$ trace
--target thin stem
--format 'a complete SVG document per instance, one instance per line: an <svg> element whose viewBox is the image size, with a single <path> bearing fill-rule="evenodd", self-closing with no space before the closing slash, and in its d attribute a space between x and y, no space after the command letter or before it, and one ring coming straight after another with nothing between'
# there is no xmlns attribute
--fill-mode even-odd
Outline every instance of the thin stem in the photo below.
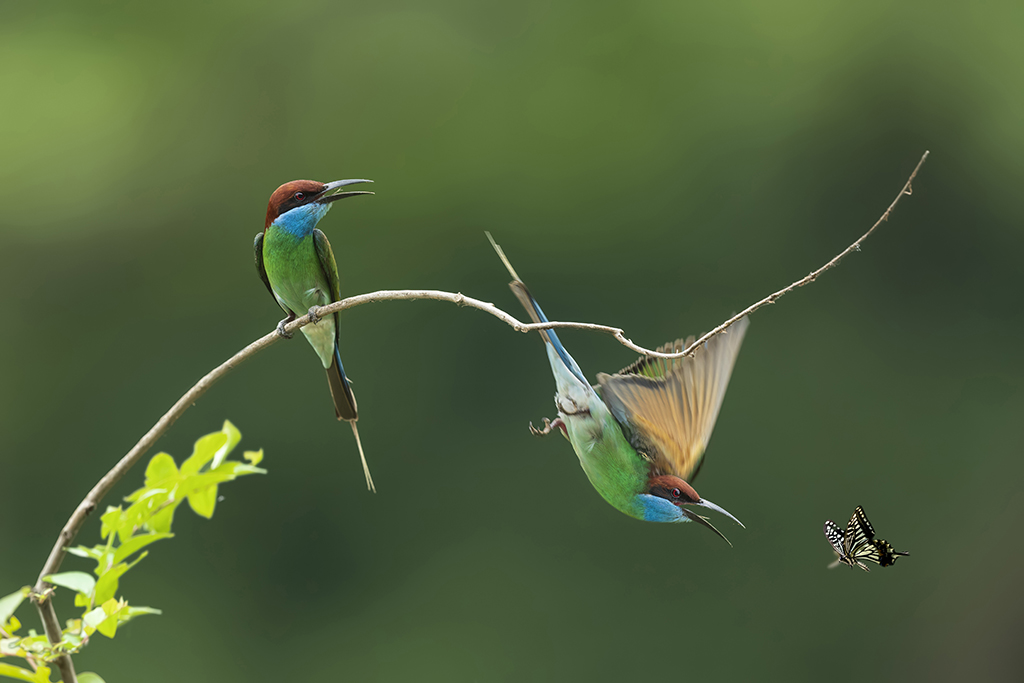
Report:
<svg viewBox="0 0 1024 683"><path fill-rule="evenodd" d="M254 341L204 376L184 394L90 491L74 511L60 533L38 577L33 596L50 642L56 645L62 637L59 621L46 592L48 586L43 577L58 571L66 555L66 548L72 544L88 516L114 486L141 458L184 412L210 389L218 380L247 359L278 341L281 337L274 331ZM638 354L663 358L676 358L693 355L697 348L743 317L776 300L796 288L812 282L824 272L836 266L843 257L855 250L891 213L902 196L911 194L911 183L928 156L926 151L896 198L871 228L853 244L816 271L750 306L701 337L681 353L661 353L634 344L620 328L590 323L562 322L524 323L490 303L457 293L434 290L401 290L381 291L355 296L318 308L317 313L320 317L366 304L400 300L435 300L478 309L497 318L517 331L526 333L543 329L560 328L590 330L608 334ZM55 660L65 683L78 683L69 655L65 655ZM304 314L284 327L291 334L311 321Z"/></svg>
<svg viewBox="0 0 1024 683"><path fill-rule="evenodd" d="M750 306L699 338L682 352L678 354L670 354L664 357L692 356L699 347L715 336L723 332L730 326L742 318L767 305L772 304L784 295L797 288L815 281L821 274L837 265L846 256L854 251L859 251L860 244L878 228L881 223L887 221L889 216L903 196L912 194L912 182L928 156L930 152L925 151L900 192L882 215L872 226L869 230L847 248L824 265L803 278L776 292Z"/></svg>

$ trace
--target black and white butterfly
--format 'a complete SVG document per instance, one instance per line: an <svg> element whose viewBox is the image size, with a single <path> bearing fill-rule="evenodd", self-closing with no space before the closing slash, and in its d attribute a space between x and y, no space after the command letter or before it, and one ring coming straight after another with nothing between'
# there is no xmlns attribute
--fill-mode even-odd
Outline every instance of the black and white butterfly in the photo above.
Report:
<svg viewBox="0 0 1024 683"><path fill-rule="evenodd" d="M909 555L909 552L897 552L888 542L875 538L875 533L862 507L858 506L850 519L845 532L830 519L824 523L824 533L838 556L836 561L831 564L830 568L842 563L851 566L858 566L867 572L871 570L860 560L869 560L883 567L893 565L899 555Z"/></svg>

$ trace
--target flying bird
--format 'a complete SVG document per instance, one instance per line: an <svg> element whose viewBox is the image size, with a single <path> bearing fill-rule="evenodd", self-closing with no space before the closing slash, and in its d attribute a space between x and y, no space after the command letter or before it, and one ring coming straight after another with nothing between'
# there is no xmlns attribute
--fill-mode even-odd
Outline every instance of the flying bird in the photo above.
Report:
<svg viewBox="0 0 1024 683"><path fill-rule="evenodd" d="M691 357L672 359L644 357L614 375L597 374L597 386L591 386L552 328L540 331L556 383L555 403L559 414L553 422L545 417L543 429L530 428L535 434L546 434L557 428L569 440L591 484L609 504L631 517L650 522L698 522L729 542L697 509L703 508L719 512L743 526L732 514L700 496L691 485L700 468L748 322L745 317L723 333L710 340ZM513 279L509 286L535 324L549 321L492 236L486 234ZM663 345L658 352L680 352L693 342L693 337Z"/></svg>
<svg viewBox="0 0 1024 683"><path fill-rule="evenodd" d="M875 533L862 507L858 505L849 521L845 531L829 519L824 524L824 533L838 557L829 567L833 568L842 563L851 567L858 566L865 571L871 571L861 560L868 560L884 567L893 565L899 556L908 556L910 552L897 552L887 541L875 538Z"/></svg>
<svg viewBox="0 0 1024 683"><path fill-rule="evenodd" d="M309 180L295 180L282 185L271 195L268 205L264 231L256 235L254 245L256 269L271 295L288 316L277 325L278 334L289 337L283 326L306 313L312 323L301 328L302 333L316 352L326 372L337 419L349 422L355 437L368 489L375 491L356 426L358 415L356 400L343 367L339 347L340 314L333 313L321 319L315 315L314 309L341 299L339 276L335 257L327 237L316 226L338 199L373 193L364 191L337 191L344 186L373 182L365 179L350 179L325 183Z"/></svg>

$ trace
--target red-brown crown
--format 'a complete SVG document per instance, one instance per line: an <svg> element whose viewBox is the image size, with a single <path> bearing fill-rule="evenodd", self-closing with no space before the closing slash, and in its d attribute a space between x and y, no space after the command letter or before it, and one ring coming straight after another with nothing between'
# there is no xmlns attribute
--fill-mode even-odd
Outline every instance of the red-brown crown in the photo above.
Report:
<svg viewBox="0 0 1024 683"><path fill-rule="evenodd" d="M273 192L268 203L265 226L267 228L282 214L292 209L307 203L312 200L326 189L326 185L317 181L309 180L294 180L282 185Z"/></svg>
<svg viewBox="0 0 1024 683"><path fill-rule="evenodd" d="M691 504L700 502L701 498L692 486L682 479L673 475L661 475L649 479L648 485L650 494L663 498L678 505L683 504Z"/></svg>

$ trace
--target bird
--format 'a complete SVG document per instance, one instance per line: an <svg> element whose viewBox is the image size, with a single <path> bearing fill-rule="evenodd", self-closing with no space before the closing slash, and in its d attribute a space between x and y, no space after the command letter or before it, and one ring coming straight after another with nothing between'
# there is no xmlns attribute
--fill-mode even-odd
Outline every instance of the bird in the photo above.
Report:
<svg viewBox="0 0 1024 683"><path fill-rule="evenodd" d="M899 556L910 556L908 551L895 551L894 547L885 540L875 538L874 530L861 506L857 506L848 523L845 531L831 520L826 520L823 530L838 558L828 567L833 569L841 563L852 567L857 566L866 571L871 571L861 560L868 560L884 567L893 565Z"/></svg>
<svg viewBox="0 0 1024 683"><path fill-rule="evenodd" d="M256 269L271 295L288 316L277 324L278 335L290 337L284 326L305 313L311 323L301 328L302 333L316 352L326 372L337 419L350 424L356 441L368 489L376 492L362 447L357 427L358 413L356 400L343 366L339 349L340 313L334 313L320 319L316 314L316 308L341 300L340 283L335 255L325 234L315 227L338 199L374 193L366 191L339 191L342 187L373 182L365 179L349 179L326 183L310 180L294 180L281 185L272 194L268 203L264 230L255 236L254 247Z"/></svg>
<svg viewBox="0 0 1024 683"><path fill-rule="evenodd" d="M570 442L589 481L606 502L630 517L649 522L698 522L732 545L709 520L695 511L700 508L717 511L743 526L731 513L697 494L691 483L699 471L749 319L744 317L723 333L711 339L691 357L672 359L644 356L614 375L598 374L596 387L591 385L552 329L540 330L556 384L555 404L559 415L553 422L545 417L543 430L529 426L534 434L545 435L557 428ZM547 323L547 318L491 234L486 235L511 276L510 287L534 323ZM681 352L694 341L692 337L661 346L657 351L665 353Z"/></svg>

